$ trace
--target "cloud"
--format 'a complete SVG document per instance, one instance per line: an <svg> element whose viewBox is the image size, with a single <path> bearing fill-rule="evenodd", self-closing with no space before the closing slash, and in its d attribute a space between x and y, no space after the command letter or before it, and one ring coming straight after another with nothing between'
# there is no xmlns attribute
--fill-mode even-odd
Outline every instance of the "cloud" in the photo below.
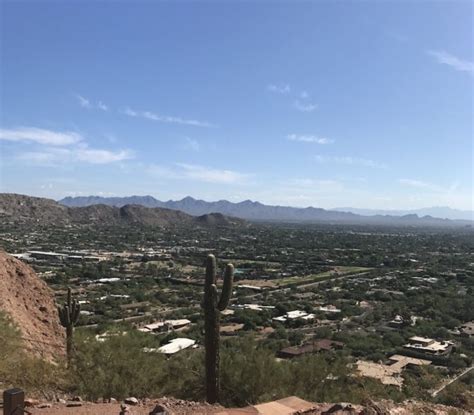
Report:
<svg viewBox="0 0 474 415"><path fill-rule="evenodd" d="M302 112L310 112L314 111L319 107L315 104L303 102L299 100L295 100L293 104L294 108Z"/></svg>
<svg viewBox="0 0 474 415"><path fill-rule="evenodd" d="M19 160L27 161L34 164L46 166L51 166L79 162L91 164L107 164L131 159L135 156L131 150L120 150L116 151L92 148L86 147L82 148L78 147L74 148L61 148L51 147L40 151L32 151L21 153L18 157Z"/></svg>
<svg viewBox="0 0 474 415"><path fill-rule="evenodd" d="M177 166L182 168L185 176L191 179L206 182L213 183L236 184L245 182L249 175L238 172L230 170L225 170L215 169L198 165L179 163L177 163Z"/></svg>
<svg viewBox="0 0 474 415"><path fill-rule="evenodd" d="M87 149L77 149L74 153L74 158L78 161L94 164L107 164L131 159L135 156L131 150L123 150L113 151L101 149L85 148Z"/></svg>
<svg viewBox="0 0 474 415"><path fill-rule="evenodd" d="M134 156L132 151L128 150L123 150L115 151L85 147L69 148L59 148L51 147L41 151L25 152L19 155L18 159L40 165L55 165L79 162L91 164L107 164L130 159Z"/></svg>
<svg viewBox="0 0 474 415"><path fill-rule="evenodd" d="M148 173L154 176L167 179L187 180L217 184L245 184L251 175L231 170L216 169L204 166L184 163L175 163L173 167L169 167L157 165L149 166Z"/></svg>
<svg viewBox="0 0 474 415"><path fill-rule="evenodd" d="M87 109L99 109L103 111L107 111L109 110L108 106L103 103L102 101L98 101L97 105L93 103L88 99L78 94L76 96L80 106Z"/></svg>
<svg viewBox="0 0 474 415"><path fill-rule="evenodd" d="M45 145L60 146L64 146L77 143L83 140L83 138L80 134L73 132L60 132L37 128L25 127L20 127L13 129L0 129L0 140L19 142L23 141L32 142Z"/></svg>
<svg viewBox="0 0 474 415"><path fill-rule="evenodd" d="M190 119L184 119L180 117L160 115L149 111L137 111L127 108L121 112L124 114L133 117L137 117L159 122L194 126L201 127L216 127L216 126L206 121L202 121Z"/></svg>
<svg viewBox="0 0 474 415"><path fill-rule="evenodd" d="M323 144L329 144L334 143L334 140L328 138L315 136L316 135L305 135L289 134L287 137L288 140L293 141L310 143Z"/></svg>
<svg viewBox="0 0 474 415"><path fill-rule="evenodd" d="M288 186L294 189L311 191L322 192L335 192L343 190L344 186L342 182L337 180L327 179L296 178L294 179L290 179L284 182L283 185Z"/></svg>
<svg viewBox="0 0 474 415"><path fill-rule="evenodd" d="M77 100L78 98L79 104L80 106L84 108L88 108L88 109L92 108L91 104L89 100L80 95L76 95Z"/></svg>
<svg viewBox="0 0 474 415"><path fill-rule="evenodd" d="M100 100L97 105L98 108L104 111L108 111L109 107L102 102Z"/></svg>
<svg viewBox="0 0 474 415"><path fill-rule="evenodd" d="M368 159L354 157L348 156L336 156L316 155L315 160L320 163L331 163L351 165L355 165L373 168L386 169L388 166L384 163Z"/></svg>
<svg viewBox="0 0 474 415"><path fill-rule="evenodd" d="M448 187L440 186L432 183L419 180L415 179L402 179L404 178L398 180L399 183L406 186L418 189L422 189L434 192L441 193L451 193L457 190L459 186L459 182L455 181Z"/></svg>
<svg viewBox="0 0 474 415"><path fill-rule="evenodd" d="M291 92L291 88L290 85L286 84L277 84L279 85L274 84L270 84L267 86L267 90L270 92L274 93L283 94L285 95L290 93Z"/></svg>
<svg viewBox="0 0 474 415"><path fill-rule="evenodd" d="M430 50L426 52L437 60L438 63L447 65L458 71L464 71L469 73L474 74L474 62L461 59L445 51L441 50Z"/></svg>
<svg viewBox="0 0 474 415"><path fill-rule="evenodd" d="M101 149L91 148L85 140L83 136L75 132L61 132L31 127L20 127L12 129L0 129L0 140L19 142L35 143L44 146L40 151L27 151L20 154L17 159L31 162L37 164L55 164L75 162L84 162L94 164L105 164L132 158L134 153L130 150L120 150L116 151Z"/></svg>
<svg viewBox="0 0 474 415"><path fill-rule="evenodd" d="M185 137L185 146L184 144L185 149L198 152L200 148L199 142L196 140L189 137Z"/></svg>

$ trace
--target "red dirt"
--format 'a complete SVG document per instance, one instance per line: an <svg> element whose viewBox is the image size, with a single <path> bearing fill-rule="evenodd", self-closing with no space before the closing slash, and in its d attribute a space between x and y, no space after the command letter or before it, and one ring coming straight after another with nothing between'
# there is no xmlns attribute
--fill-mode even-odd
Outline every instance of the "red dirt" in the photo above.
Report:
<svg viewBox="0 0 474 415"><path fill-rule="evenodd" d="M64 330L60 324L52 290L39 278L31 267L3 252L0 252L0 310L7 313L18 327L24 340L25 347L36 356L51 360L58 356L64 355Z"/></svg>

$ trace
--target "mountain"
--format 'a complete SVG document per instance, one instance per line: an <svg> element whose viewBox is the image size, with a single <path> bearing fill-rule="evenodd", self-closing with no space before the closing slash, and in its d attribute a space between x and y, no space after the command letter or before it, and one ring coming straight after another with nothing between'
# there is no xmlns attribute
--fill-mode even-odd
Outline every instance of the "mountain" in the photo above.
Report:
<svg viewBox="0 0 474 415"><path fill-rule="evenodd" d="M404 215L415 214L421 217L426 216L430 216L443 219L474 221L474 211L453 209L449 207L432 207L410 210L387 210L367 209L363 209L347 207L338 208L332 209L333 211L346 212L350 212L355 214L368 216L379 215L404 216Z"/></svg>
<svg viewBox="0 0 474 415"><path fill-rule="evenodd" d="M0 310L8 315L20 330L24 345L28 352L40 357L50 360L64 354L64 329L60 326L58 313L54 300L54 294L44 281L40 279L31 267L0 250Z"/></svg>
<svg viewBox="0 0 474 415"><path fill-rule="evenodd" d="M453 221L428 215L421 216L411 213L400 215L377 214L371 215L364 215L353 212L334 210L327 210L313 207L299 208L284 206L272 206L248 200L237 203L233 203L226 200L221 200L214 202L210 202L195 199L189 196L177 201L170 200L165 202L158 200L151 196L107 197L91 196L87 197L68 197L58 202L66 206L89 206L98 203L111 206L120 207L131 203L135 203L154 208L158 207L182 211L191 215L204 215L212 213L219 213L248 220L259 221L304 222L317 222L330 223L353 224L399 225L408 226L459 226L472 225L471 221Z"/></svg>
<svg viewBox="0 0 474 415"><path fill-rule="evenodd" d="M127 204L119 207L102 204L94 204L78 207L67 207L53 200L15 194L0 194L0 220L5 223L26 224L58 225L62 226L76 224L89 224L111 226L121 225L168 226L182 225L215 226L223 226L242 225L246 223L244 220L225 216L219 213L207 213L201 216L193 216L175 209L170 209L158 207L151 208L136 204Z"/></svg>

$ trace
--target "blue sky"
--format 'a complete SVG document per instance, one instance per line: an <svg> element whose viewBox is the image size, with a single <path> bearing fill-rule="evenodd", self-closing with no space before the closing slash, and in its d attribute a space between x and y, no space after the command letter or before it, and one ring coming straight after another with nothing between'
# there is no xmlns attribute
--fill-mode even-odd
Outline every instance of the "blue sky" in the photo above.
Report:
<svg viewBox="0 0 474 415"><path fill-rule="evenodd" d="M404 1L236 2L63 2L30 2L1 3L1 48L0 191L58 198L70 195L116 195L149 194L163 200L180 198L187 195L208 200L258 200L266 203L329 208L343 206L403 209L437 205L473 209L473 7L471 2Z"/></svg>

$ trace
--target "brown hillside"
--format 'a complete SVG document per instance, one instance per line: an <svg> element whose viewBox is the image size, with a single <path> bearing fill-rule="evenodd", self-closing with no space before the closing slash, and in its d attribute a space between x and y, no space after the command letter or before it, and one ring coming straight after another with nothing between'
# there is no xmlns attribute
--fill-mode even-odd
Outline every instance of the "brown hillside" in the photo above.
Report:
<svg viewBox="0 0 474 415"><path fill-rule="evenodd" d="M37 356L51 360L56 356L64 355L64 331L60 324L52 290L36 275L32 268L4 252L0 252L0 310L6 312L13 320L20 330L24 341L25 347Z"/></svg>

